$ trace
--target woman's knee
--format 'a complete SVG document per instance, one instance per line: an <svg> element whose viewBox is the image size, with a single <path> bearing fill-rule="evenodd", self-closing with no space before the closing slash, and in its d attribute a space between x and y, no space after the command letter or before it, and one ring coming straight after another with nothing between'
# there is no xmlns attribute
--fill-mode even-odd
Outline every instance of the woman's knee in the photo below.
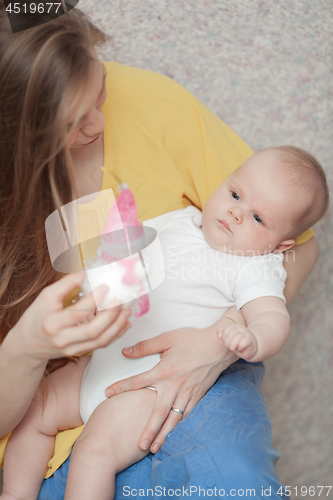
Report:
<svg viewBox="0 0 333 500"><path fill-rule="evenodd" d="M283 498L283 488L279 480L275 466L275 462L278 457L278 452L272 450L260 451L259 461L257 463L258 453L246 452L241 442L233 449L223 449L223 445L220 444L206 448L190 449L185 453L183 448L176 452L173 447L172 454L169 454L169 449L160 452L153 458L152 469L152 484L154 488L161 487L181 490L184 496L191 494L194 498L198 496L239 497L263 498L267 496L277 500Z"/></svg>
<svg viewBox="0 0 333 500"><path fill-rule="evenodd" d="M279 452L272 446L271 423L264 400L259 391L260 377L256 377L255 370L262 368L250 367L251 377L248 376L248 366L236 366L231 369L224 378L223 375L218 382L168 437L160 452L156 457L157 463L152 465L156 481L168 484L176 478L180 485L186 484L206 488L214 486L227 490L233 489L229 496L233 495L234 489L255 489L257 497L261 498L261 486L266 490L271 487L273 497L281 499L281 487L276 468Z"/></svg>

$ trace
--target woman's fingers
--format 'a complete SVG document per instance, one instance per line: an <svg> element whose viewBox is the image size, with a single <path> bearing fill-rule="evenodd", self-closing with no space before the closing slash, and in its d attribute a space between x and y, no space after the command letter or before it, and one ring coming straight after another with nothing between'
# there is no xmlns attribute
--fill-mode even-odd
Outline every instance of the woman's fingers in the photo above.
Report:
<svg viewBox="0 0 333 500"><path fill-rule="evenodd" d="M83 323L71 328L71 342L79 342L94 341L99 338L104 331L108 330L108 334L114 336L118 334L120 330L125 324L131 313L130 308L121 309L116 307L116 311L108 310L96 315L90 322Z"/></svg>
<svg viewBox="0 0 333 500"><path fill-rule="evenodd" d="M65 356L73 356L86 353L108 345L126 331L130 325L127 320L132 311L128 308L122 309L120 305L114 306L110 309L99 311L95 316L96 306L104 300L108 290L107 285L102 285L73 305L63 308L63 299L84 280L84 272L80 275L68 275L57 282L45 288L25 312L18 322L16 327L17 335L20 339L21 347L26 351L30 351L34 357L44 360L53 359Z"/></svg>
<svg viewBox="0 0 333 500"><path fill-rule="evenodd" d="M110 397L125 392L139 389L144 388L148 386L152 386L154 383L154 379L151 374L151 369L150 371L144 372L140 374L118 381L105 389L105 396Z"/></svg>
<svg viewBox="0 0 333 500"><path fill-rule="evenodd" d="M156 437L153 440L150 446L150 451L154 454L158 452L165 441L166 437L184 417L185 415L185 410L187 406L187 402L185 402L178 396L173 404L172 403L172 408L177 409L184 412L182 414L171 409L168 415Z"/></svg>
<svg viewBox="0 0 333 500"><path fill-rule="evenodd" d="M161 334L156 337L146 340L140 342L133 346L123 349L124 356L132 358L138 358L146 356L163 352L166 348L166 334Z"/></svg>
<svg viewBox="0 0 333 500"><path fill-rule="evenodd" d="M96 309L96 303L100 305L108 291L108 287L104 284L94 290L94 294L90 294L84 297L74 305L57 312L49 313L45 318L43 322L43 327L44 331L51 341L51 345L57 350L62 351L62 355L69 356L91 351L108 345L126 331L129 326L125 327L127 320L131 313L129 308L122 309L120 305L100 311L94 316L93 314Z"/></svg>
<svg viewBox="0 0 333 500"><path fill-rule="evenodd" d="M172 405L176 395L168 391L167 393L157 394L156 401L154 406L154 410L144 431L139 440L139 447L143 450L147 450L151 445L154 440L155 436L159 433L164 423L169 416Z"/></svg>
<svg viewBox="0 0 333 500"><path fill-rule="evenodd" d="M80 336L76 340L72 338L65 349L65 355L67 356L76 355L89 352L99 348L105 347L125 333L125 332L131 325L127 320L130 314L130 310L123 309L112 323L108 322L106 328L104 328L105 324L99 324L97 328L96 325L97 317L89 323L83 324L77 327L80 332ZM89 328L93 326L92 330ZM78 335L76 330L75 334Z"/></svg>
<svg viewBox="0 0 333 500"><path fill-rule="evenodd" d="M85 273L78 273L76 274L69 274L64 277L51 285L47 287L43 290L44 294L50 293L52 296L52 300L56 299L61 302L72 290L81 285L85 277Z"/></svg>
<svg viewBox="0 0 333 500"><path fill-rule="evenodd" d="M196 405L202 398L204 396L197 398L199 399L193 398L191 399L186 406L185 409L184 413L182 417L184 419L193 409Z"/></svg>
<svg viewBox="0 0 333 500"><path fill-rule="evenodd" d="M64 310L68 310L73 311L79 310L80 311L86 311L87 315L94 311L102 304L105 297L109 289L107 285L104 284L99 286L92 292L82 298L74 304L73 304Z"/></svg>
<svg viewBox="0 0 333 500"><path fill-rule="evenodd" d="M89 321L92 319L92 316L96 309L96 299L100 304L108 290L108 286L102 285L94 290L94 295L91 293L84 297L74 304L66 308L61 311L49 316L49 322L58 328L58 329L74 325L86 319ZM120 306L118 305L106 310L112 312L116 316L120 310Z"/></svg>
<svg viewBox="0 0 333 500"><path fill-rule="evenodd" d="M96 308L96 304L94 296L93 297L92 293L82 299L74 305L72 305L60 311L51 312L43 319L43 327L45 332L50 336L56 336L57 334L61 334L61 330L81 323L85 324L88 322L83 320L90 318ZM98 301L102 301L109 289L104 285L97 289L95 294ZM119 312L119 307L112 309L112 317L116 317ZM77 334L81 334L81 331L77 330Z"/></svg>
<svg viewBox="0 0 333 500"><path fill-rule="evenodd" d="M85 354L93 351L96 349L106 347L115 340L126 332L131 325L129 322L126 322L122 328L121 327L115 335L113 331L112 332L112 328L108 329L95 341L83 342L79 344L76 344L75 350L69 347L67 356Z"/></svg>

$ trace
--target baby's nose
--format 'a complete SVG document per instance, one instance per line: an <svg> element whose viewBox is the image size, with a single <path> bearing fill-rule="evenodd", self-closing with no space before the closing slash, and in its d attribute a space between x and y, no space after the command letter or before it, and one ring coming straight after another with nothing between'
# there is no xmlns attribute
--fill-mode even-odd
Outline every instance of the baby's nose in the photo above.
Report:
<svg viewBox="0 0 333 500"><path fill-rule="evenodd" d="M230 215L235 218L236 223L240 224L242 221L241 211L237 208L233 208L228 210L228 215Z"/></svg>

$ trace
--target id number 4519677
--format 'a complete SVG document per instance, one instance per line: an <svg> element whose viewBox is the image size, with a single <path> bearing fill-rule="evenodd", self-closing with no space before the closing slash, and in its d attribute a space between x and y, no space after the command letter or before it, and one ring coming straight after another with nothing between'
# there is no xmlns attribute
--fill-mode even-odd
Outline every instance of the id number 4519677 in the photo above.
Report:
<svg viewBox="0 0 333 500"><path fill-rule="evenodd" d="M277 494L281 495L297 497L298 496L322 497L328 497L332 489L332 485L330 486L297 486L293 487L289 486L281 486L277 492Z"/></svg>
<svg viewBox="0 0 333 500"><path fill-rule="evenodd" d="M6 7L6 11L10 13L10 14L14 13L19 14L21 11L26 14L29 13L33 14L37 12L41 14L45 13L49 14L53 6L56 14L62 3L46 2L32 3L32 2L21 4L21 2L17 2L13 4L13 8L11 3Z"/></svg>

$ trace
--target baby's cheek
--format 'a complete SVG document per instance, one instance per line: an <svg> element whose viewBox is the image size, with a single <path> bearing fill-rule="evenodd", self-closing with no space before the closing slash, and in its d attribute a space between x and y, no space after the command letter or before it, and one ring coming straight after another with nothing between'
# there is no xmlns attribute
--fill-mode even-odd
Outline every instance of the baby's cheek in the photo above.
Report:
<svg viewBox="0 0 333 500"><path fill-rule="evenodd" d="M216 250L221 251L224 246L226 242L224 240L223 235L224 234L219 231L213 230L207 234L207 237L205 236L206 241L210 247Z"/></svg>

